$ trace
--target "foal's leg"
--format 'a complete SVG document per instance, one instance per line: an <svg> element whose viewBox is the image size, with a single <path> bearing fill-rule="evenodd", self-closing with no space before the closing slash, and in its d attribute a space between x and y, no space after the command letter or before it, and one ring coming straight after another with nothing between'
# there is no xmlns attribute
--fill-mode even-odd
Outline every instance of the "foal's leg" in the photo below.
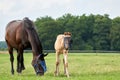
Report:
<svg viewBox="0 0 120 80"><path fill-rule="evenodd" d="M13 52L13 48L9 47L8 48L10 57L11 65L11 73L14 74L14 64L13 66L14 59Z"/></svg>
<svg viewBox="0 0 120 80"><path fill-rule="evenodd" d="M64 54L63 64L64 62L64 71L67 76L68 77L69 77L68 66L68 58L67 60L68 56L68 53L64 53L63 56Z"/></svg>
<svg viewBox="0 0 120 80"><path fill-rule="evenodd" d="M55 76L58 76L59 74L59 68L60 60L59 55L56 51L56 69L54 73L55 73Z"/></svg>
<svg viewBox="0 0 120 80"><path fill-rule="evenodd" d="M63 57L63 61L64 69L64 74L66 74L66 71L65 68L66 70L65 65L65 61Z"/></svg>

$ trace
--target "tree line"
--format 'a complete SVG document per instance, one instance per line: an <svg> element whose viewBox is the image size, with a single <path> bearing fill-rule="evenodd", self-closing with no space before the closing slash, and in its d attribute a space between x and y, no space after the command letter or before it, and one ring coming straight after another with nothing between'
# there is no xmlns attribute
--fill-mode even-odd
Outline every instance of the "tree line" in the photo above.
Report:
<svg viewBox="0 0 120 80"><path fill-rule="evenodd" d="M84 14L80 16L76 15L72 15L68 13L60 17L55 19L49 16L41 17L36 19L34 22L35 23L38 34L43 46L43 48L49 50L49 49L52 50L54 49L54 43L58 34L61 34L65 32L66 31L68 31L72 33L73 44L72 45L72 49L77 50L115 50L119 51L120 49L120 31L119 33L120 27L120 17L117 17L113 19L109 18L109 16L108 14L100 15L94 15L92 14L88 15Z"/></svg>

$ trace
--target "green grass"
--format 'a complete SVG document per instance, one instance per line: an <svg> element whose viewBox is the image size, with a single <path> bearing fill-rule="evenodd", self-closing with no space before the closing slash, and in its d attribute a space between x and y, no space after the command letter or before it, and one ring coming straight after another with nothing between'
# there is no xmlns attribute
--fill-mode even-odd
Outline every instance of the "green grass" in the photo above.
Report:
<svg viewBox="0 0 120 80"><path fill-rule="evenodd" d="M120 78L120 54L108 54L98 53L97 55L92 53L79 54L77 53L69 53L68 58L69 66L69 70L70 76L69 80L119 80ZM44 76L36 76L33 68L31 64L32 58L32 53L24 54L24 60L26 69L21 73L23 74L18 74L16 71L16 54L14 54L15 60L14 59L14 64L15 74L13 75L11 75L10 70L11 65L10 64L9 58L9 54L0 54L0 80L68 80L68 79L63 73L63 65L62 60L63 56L61 55L60 73L61 74L57 77L54 77L55 65L55 54L49 54L46 58L45 56L47 67L47 71Z"/></svg>

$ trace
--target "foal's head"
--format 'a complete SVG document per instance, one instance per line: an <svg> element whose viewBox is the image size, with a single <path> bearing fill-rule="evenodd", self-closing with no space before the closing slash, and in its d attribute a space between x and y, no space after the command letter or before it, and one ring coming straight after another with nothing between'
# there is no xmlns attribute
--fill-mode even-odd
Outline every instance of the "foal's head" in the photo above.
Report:
<svg viewBox="0 0 120 80"><path fill-rule="evenodd" d="M48 71L47 70L46 64L44 58L44 57L48 55L48 53L46 54L41 54L36 57L35 60L32 61L32 66L33 66L36 73L36 75L44 75L44 72Z"/></svg>
<svg viewBox="0 0 120 80"><path fill-rule="evenodd" d="M71 34L70 32L64 32L64 36L65 34L64 39L64 48L67 50L70 48L72 43Z"/></svg>

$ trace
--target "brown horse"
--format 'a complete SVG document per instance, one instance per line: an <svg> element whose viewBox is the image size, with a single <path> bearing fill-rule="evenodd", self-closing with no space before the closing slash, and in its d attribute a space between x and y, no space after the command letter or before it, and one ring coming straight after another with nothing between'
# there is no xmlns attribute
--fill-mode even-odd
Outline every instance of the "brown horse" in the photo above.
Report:
<svg viewBox="0 0 120 80"><path fill-rule="evenodd" d="M62 54L63 54L64 58L63 60L64 66L64 70L65 76L66 74L68 78L69 77L68 66L68 59L67 61L68 57L68 52L69 48L71 45L72 41L71 37L71 33L70 32L66 32L63 34L58 35L56 40L55 43L54 48L55 46L56 54L56 65L55 76L58 76L59 72L59 66L60 60L59 55Z"/></svg>
<svg viewBox="0 0 120 80"><path fill-rule="evenodd" d="M43 54L43 51L42 46L37 33L34 26L33 22L26 17L22 20L16 20L9 22L6 28L6 32L5 39L7 43L8 49L10 55L11 67L11 73L14 74L14 70L13 61L14 63L13 49L14 47L17 51L17 72L20 73L25 69L24 64L24 59L23 55L24 49L28 48L32 48L33 55L32 66L33 66L35 71L37 75L44 75L44 73L46 70L46 64L44 58L47 54Z"/></svg>

